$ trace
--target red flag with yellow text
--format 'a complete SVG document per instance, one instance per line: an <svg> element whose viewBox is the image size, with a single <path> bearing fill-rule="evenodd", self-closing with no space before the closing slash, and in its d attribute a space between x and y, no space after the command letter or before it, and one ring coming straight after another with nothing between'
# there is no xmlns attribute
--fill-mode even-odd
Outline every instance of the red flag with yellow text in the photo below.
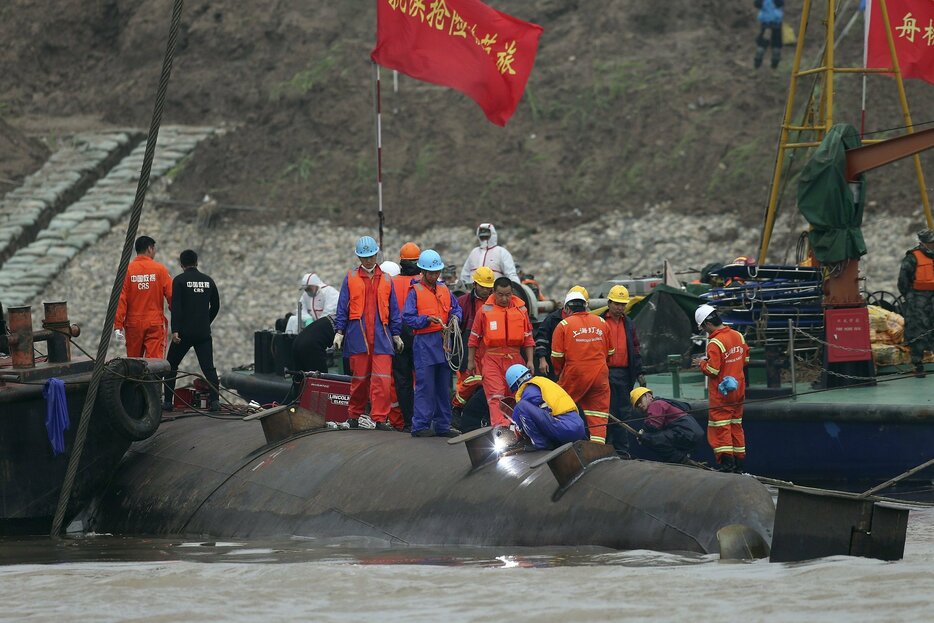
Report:
<svg viewBox="0 0 934 623"><path fill-rule="evenodd" d="M372 60L382 66L397 70L417 79L453 88L467 95L480 105L489 120L503 127L513 114L520 100L532 69L542 28L538 25L523 21L489 7L478 0L377 0L377 43L371 54Z"/></svg>
<svg viewBox="0 0 934 623"><path fill-rule="evenodd" d="M918 78L934 84L934 0L885 0L901 74L906 78ZM878 0L871 0L867 2L865 18L866 22L865 63L866 68L889 68L893 66L887 40L882 12Z"/></svg>

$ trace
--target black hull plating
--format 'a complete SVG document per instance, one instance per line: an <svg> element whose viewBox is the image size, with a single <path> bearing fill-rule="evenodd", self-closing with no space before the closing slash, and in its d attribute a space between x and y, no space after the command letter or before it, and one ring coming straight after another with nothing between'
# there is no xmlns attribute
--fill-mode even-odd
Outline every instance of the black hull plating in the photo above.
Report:
<svg viewBox="0 0 934 623"><path fill-rule="evenodd" d="M718 553L717 530L729 524L744 524L770 542L775 509L768 491L754 479L647 462L610 460L595 465L557 501L551 500L557 486L548 468L530 469L529 464L542 453L512 455L471 473L466 450L437 439L415 439L399 433L357 430L316 432L266 446L259 424L191 418L163 424L156 436L133 447L102 498L94 529L126 535L188 535L243 538L294 535L323 538L347 536L373 537L397 543L431 545L594 545L615 548Z"/></svg>

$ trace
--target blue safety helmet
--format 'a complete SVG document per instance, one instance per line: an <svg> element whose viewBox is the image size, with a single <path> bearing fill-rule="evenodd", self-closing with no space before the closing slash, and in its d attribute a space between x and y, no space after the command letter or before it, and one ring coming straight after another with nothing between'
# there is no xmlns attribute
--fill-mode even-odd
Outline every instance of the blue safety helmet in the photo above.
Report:
<svg viewBox="0 0 934 623"><path fill-rule="evenodd" d="M444 268L444 264L441 259L440 255L433 249L428 249L421 252L417 263L417 267L426 271L440 271Z"/></svg>
<svg viewBox="0 0 934 623"><path fill-rule="evenodd" d="M357 242L355 248L356 256L363 258L375 256L379 251L379 246L374 238L370 236L362 236Z"/></svg>
<svg viewBox="0 0 934 623"><path fill-rule="evenodd" d="M533 377L532 372L524 364L512 364L507 370L505 374L505 379L510 390L513 391L517 391L519 386Z"/></svg>
<svg viewBox="0 0 934 623"><path fill-rule="evenodd" d="M718 389L722 395L726 395L733 391L736 391L739 387L737 379L732 376L726 376L721 382L718 386Z"/></svg>

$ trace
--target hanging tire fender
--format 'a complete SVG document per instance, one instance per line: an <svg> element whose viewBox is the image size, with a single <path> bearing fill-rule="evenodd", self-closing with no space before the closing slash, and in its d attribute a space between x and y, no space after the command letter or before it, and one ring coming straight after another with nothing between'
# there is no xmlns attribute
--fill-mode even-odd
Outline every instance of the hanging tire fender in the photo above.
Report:
<svg viewBox="0 0 934 623"><path fill-rule="evenodd" d="M108 362L105 366L97 400L97 406L105 411L110 422L116 431L131 441L140 441L148 438L156 432L162 417L161 394L162 386L157 368L168 367L158 365L162 360L119 358Z"/></svg>

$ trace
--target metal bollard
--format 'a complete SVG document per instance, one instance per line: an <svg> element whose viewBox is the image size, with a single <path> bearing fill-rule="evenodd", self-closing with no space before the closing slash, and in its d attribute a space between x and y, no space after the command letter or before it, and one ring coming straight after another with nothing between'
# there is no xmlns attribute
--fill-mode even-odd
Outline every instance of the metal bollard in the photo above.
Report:
<svg viewBox="0 0 934 623"><path fill-rule="evenodd" d="M677 398L681 398L680 368L681 355L668 355L667 358L668 368L672 378L672 397Z"/></svg>
<svg viewBox="0 0 934 623"><path fill-rule="evenodd" d="M22 306L8 308L9 320L8 325L10 333L8 340L14 369L26 369L35 367L34 347L31 312L31 306Z"/></svg>

